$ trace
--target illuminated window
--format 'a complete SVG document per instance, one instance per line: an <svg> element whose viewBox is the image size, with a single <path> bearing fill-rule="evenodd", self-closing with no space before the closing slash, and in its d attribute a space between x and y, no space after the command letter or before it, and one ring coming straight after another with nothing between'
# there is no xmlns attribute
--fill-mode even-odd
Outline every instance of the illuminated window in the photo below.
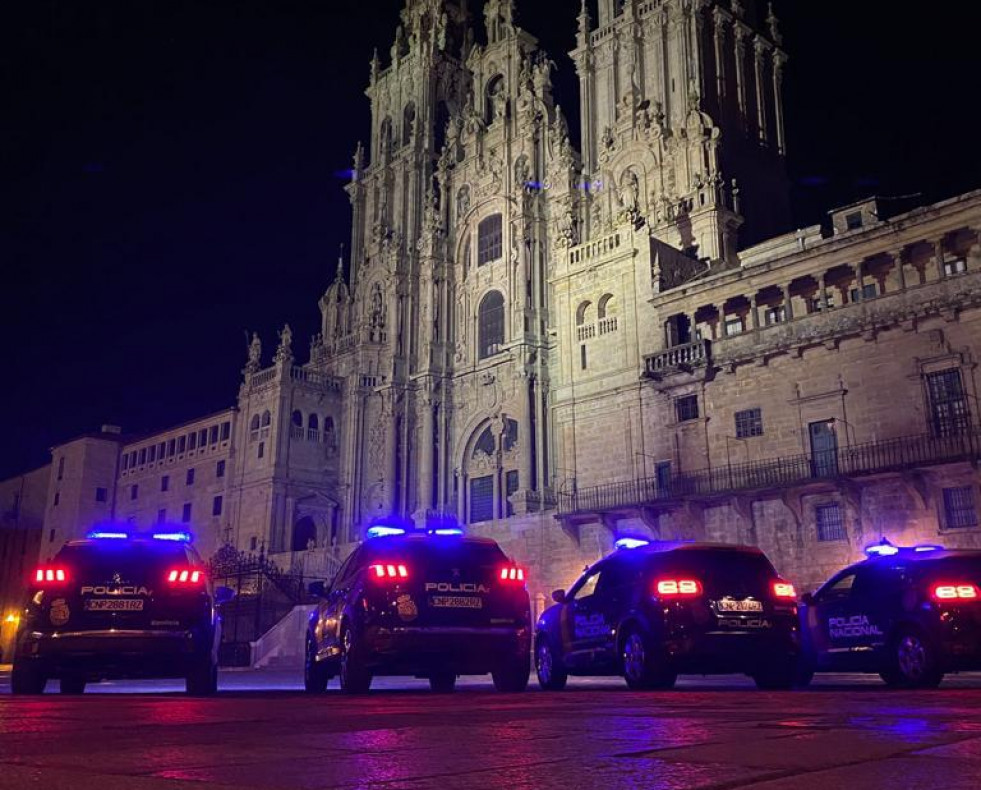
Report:
<svg viewBox="0 0 981 790"><path fill-rule="evenodd" d="M966 261L962 258L960 259L950 260L944 261L943 268L944 276L948 277L964 273L966 270Z"/></svg>
<svg viewBox="0 0 981 790"><path fill-rule="evenodd" d="M726 336L731 336L740 334L745 331L745 323L743 318L739 316L732 316L725 319L724 327Z"/></svg>
<svg viewBox="0 0 981 790"><path fill-rule="evenodd" d="M499 213L488 217L481 221L478 226L478 256L477 265L481 266L487 263L498 260L502 257L503 241L503 234L502 217Z"/></svg>
<svg viewBox="0 0 981 790"><path fill-rule="evenodd" d="M504 342L504 299L500 292L492 291L485 295L480 304L478 312L478 336L479 358L483 359L493 355L499 353Z"/></svg>
<svg viewBox="0 0 981 790"><path fill-rule="evenodd" d="M765 325L770 326L776 324L786 322L786 307L782 305L775 307L768 308L765 310L764 317Z"/></svg>
<svg viewBox="0 0 981 790"><path fill-rule="evenodd" d="M978 517L974 499L973 486L943 488L944 527L949 529L974 527L978 526Z"/></svg>

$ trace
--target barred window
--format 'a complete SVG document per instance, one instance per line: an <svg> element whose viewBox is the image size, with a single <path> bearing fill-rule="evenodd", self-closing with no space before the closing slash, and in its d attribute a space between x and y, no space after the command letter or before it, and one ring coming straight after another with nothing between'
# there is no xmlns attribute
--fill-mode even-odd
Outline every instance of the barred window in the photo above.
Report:
<svg viewBox="0 0 981 790"><path fill-rule="evenodd" d="M488 217L480 222L478 226L478 256L477 265L480 266L499 259L502 255L503 245L503 232L502 217L499 213Z"/></svg>
<svg viewBox="0 0 981 790"><path fill-rule="evenodd" d="M971 486L943 488L944 526L952 529L974 527L978 525L978 518L974 500L974 492Z"/></svg>
<svg viewBox="0 0 981 790"><path fill-rule="evenodd" d="M504 299L499 291L491 291L481 300L478 312L478 333L479 359L483 359L493 355L499 353L504 342Z"/></svg>
<svg viewBox="0 0 981 790"><path fill-rule="evenodd" d="M470 480L470 523L479 523L493 520L493 476L486 476Z"/></svg>
<svg viewBox="0 0 981 790"><path fill-rule="evenodd" d="M745 438L761 436L763 434L762 413L760 408L744 410L735 413L735 419L736 437L741 439Z"/></svg>
<svg viewBox="0 0 981 790"><path fill-rule="evenodd" d="M697 395L688 395L675 400L676 420L680 422L688 421L698 419L699 415L698 400Z"/></svg>
<svg viewBox="0 0 981 790"><path fill-rule="evenodd" d="M836 503L816 506L815 512L818 540L824 542L846 540L847 536L844 524L842 505Z"/></svg>
<svg viewBox="0 0 981 790"><path fill-rule="evenodd" d="M970 424L970 414L959 368L927 374L927 382L932 428L936 436L948 436L963 432Z"/></svg>

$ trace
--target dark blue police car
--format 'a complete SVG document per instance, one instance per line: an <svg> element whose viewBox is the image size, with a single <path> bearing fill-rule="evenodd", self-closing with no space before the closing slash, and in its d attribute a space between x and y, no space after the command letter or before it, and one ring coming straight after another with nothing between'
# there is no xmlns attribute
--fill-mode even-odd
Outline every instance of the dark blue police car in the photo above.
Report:
<svg viewBox="0 0 981 790"><path fill-rule="evenodd" d="M623 675L629 687L636 689L673 687L678 674L747 673L761 688L785 688L793 685L799 650L796 594L792 585L780 578L766 556L756 547L690 543L655 543L629 538L617 541L617 550L588 568L569 590L552 593L556 604L545 611L537 623L535 638L535 665L542 689L563 689L569 675Z"/></svg>
<svg viewBox="0 0 981 790"><path fill-rule="evenodd" d="M41 694L49 679L59 679L61 693L82 693L89 682L113 678L184 678L189 694L208 695L217 690L217 652L221 637L221 623L214 606L232 596L228 587L214 590L187 531L161 531L147 535L131 534L125 527L94 530L85 539L69 541L50 562L36 569L29 582L29 596L17 634L11 681L14 694Z"/></svg>
<svg viewBox="0 0 981 790"><path fill-rule="evenodd" d="M434 692L452 692L458 675L491 673L495 687L501 691L522 691L527 685L530 673L531 618L524 570L511 562L494 540L466 536L456 527L414 532L398 527L379 525L370 528L366 540L346 559L329 588L323 582L311 585L310 591L322 600L310 619L306 638L305 687L311 693L323 692L332 677L339 676L341 689L350 694L367 692L376 675L406 675L427 678Z"/></svg>
<svg viewBox="0 0 981 790"><path fill-rule="evenodd" d="M947 550L934 544L899 548L885 541L866 548L867 558L838 572L813 594L804 594L800 610L804 651L803 683L809 682L814 672L857 672L878 673L889 686L911 688L937 687L947 672L981 670L981 550Z"/></svg>

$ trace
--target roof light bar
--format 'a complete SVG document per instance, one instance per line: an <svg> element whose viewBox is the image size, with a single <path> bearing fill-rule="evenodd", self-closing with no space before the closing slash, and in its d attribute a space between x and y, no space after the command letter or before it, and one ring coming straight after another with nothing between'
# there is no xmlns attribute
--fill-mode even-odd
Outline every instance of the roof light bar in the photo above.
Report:
<svg viewBox="0 0 981 790"><path fill-rule="evenodd" d="M406 530L400 527L395 527L384 525L377 525L369 528L366 533L366 538L371 539L375 538L397 536L406 534Z"/></svg>
<svg viewBox="0 0 981 790"><path fill-rule="evenodd" d="M643 539L629 537L625 537L617 540L614 545L616 549L634 549L650 545L650 541Z"/></svg>
<svg viewBox="0 0 981 790"><path fill-rule="evenodd" d="M124 540L129 539L130 535L128 533L119 531L94 530L88 533L86 537L90 539L99 540Z"/></svg>
<svg viewBox="0 0 981 790"><path fill-rule="evenodd" d="M889 542L885 537L879 543L870 545L865 548L865 553L868 557L885 556L892 556L898 554L900 549Z"/></svg>
<svg viewBox="0 0 981 790"><path fill-rule="evenodd" d="M153 533L152 537L156 540L167 541L190 543L193 542L193 536L190 532L184 531L178 531L176 532L169 532Z"/></svg>
<svg viewBox="0 0 981 790"><path fill-rule="evenodd" d="M464 532L461 528L455 527L445 527L432 529L428 531L430 535L441 536L463 536Z"/></svg>

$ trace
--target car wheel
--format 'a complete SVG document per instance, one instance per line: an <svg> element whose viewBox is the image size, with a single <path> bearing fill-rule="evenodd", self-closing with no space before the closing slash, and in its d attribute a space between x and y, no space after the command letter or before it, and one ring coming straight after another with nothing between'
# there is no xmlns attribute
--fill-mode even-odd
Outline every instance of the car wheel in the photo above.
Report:
<svg viewBox="0 0 981 790"><path fill-rule="evenodd" d="M307 692L313 694L319 694L326 691L330 677L326 663L316 661L316 647L314 642L308 635L306 646L304 666L304 687Z"/></svg>
<svg viewBox="0 0 981 790"><path fill-rule="evenodd" d="M448 693L452 693L455 689L457 678L455 673L451 672L440 672L430 675L429 679L430 687L433 692L443 694Z"/></svg>
<svg viewBox="0 0 981 790"><path fill-rule="evenodd" d="M348 694L360 694L365 693L370 689L372 676L365 666L359 641L355 636L353 630L345 626L341 637L342 649L339 678L342 691Z"/></svg>
<svg viewBox="0 0 981 790"><path fill-rule="evenodd" d="M67 676L60 679L60 693L68 695L78 695L83 694L86 686L86 682L84 678L76 676Z"/></svg>
<svg viewBox="0 0 981 790"><path fill-rule="evenodd" d="M627 632L623 642L621 657L624 677L628 687L635 690L666 689L673 687L678 675L669 669L657 656L642 631L634 629Z"/></svg>
<svg viewBox="0 0 981 790"><path fill-rule="evenodd" d="M205 657L199 660L186 677L186 693L193 696L211 696L217 692L218 680L217 664L210 653Z"/></svg>
<svg viewBox="0 0 981 790"><path fill-rule="evenodd" d="M15 663L11 675L11 692L16 695L37 695L43 693L48 680L39 667Z"/></svg>
<svg viewBox="0 0 981 790"><path fill-rule="evenodd" d="M941 682L945 674L940 670L937 653L931 641L919 629L907 628L898 632L890 644L885 666L880 675L888 685L903 688L936 688Z"/></svg>
<svg viewBox="0 0 981 790"><path fill-rule="evenodd" d="M783 659L770 661L762 668L753 674L752 677L757 687L762 690L784 690L793 688L799 679L798 666L797 660L792 657L784 657Z"/></svg>
<svg viewBox="0 0 981 790"><path fill-rule="evenodd" d="M507 662L492 672L492 677L495 688L498 692L511 693L523 692L527 687L530 676L530 661L528 657L520 659L513 659Z"/></svg>
<svg viewBox="0 0 981 790"><path fill-rule="evenodd" d="M568 676L560 658L556 655L547 637L542 636L538 641L535 654L535 665L539 686L544 690L561 690L565 688Z"/></svg>

